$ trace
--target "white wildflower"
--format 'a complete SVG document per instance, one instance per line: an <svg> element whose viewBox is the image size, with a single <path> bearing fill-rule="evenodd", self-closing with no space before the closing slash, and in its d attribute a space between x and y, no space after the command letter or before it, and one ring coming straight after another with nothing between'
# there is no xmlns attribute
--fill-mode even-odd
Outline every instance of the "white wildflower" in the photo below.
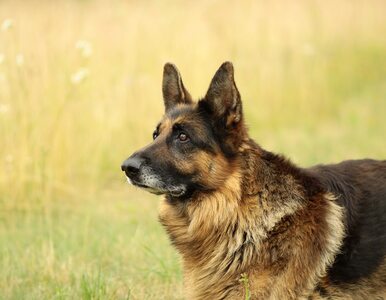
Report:
<svg viewBox="0 0 386 300"><path fill-rule="evenodd" d="M77 41L75 46L80 52L82 56L86 58L91 56L93 51L91 43L85 40L81 40Z"/></svg>
<svg viewBox="0 0 386 300"><path fill-rule="evenodd" d="M73 84L77 84L81 83L81 82L88 77L89 73L88 69L84 68L79 68L71 77L71 81Z"/></svg>
<svg viewBox="0 0 386 300"><path fill-rule="evenodd" d="M23 65L24 65L24 56L21 54L17 54L16 57L16 65L20 67Z"/></svg>
<svg viewBox="0 0 386 300"><path fill-rule="evenodd" d="M6 31L7 31L13 27L13 20L8 18L9 19L5 19L2 23L1 28L1 30L5 32Z"/></svg>

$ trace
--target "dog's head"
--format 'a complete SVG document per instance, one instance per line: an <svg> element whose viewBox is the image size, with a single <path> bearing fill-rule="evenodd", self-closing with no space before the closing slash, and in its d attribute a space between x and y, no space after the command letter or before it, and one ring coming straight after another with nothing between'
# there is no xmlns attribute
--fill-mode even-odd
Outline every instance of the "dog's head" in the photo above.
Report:
<svg viewBox="0 0 386 300"><path fill-rule="evenodd" d="M240 96L234 81L233 65L229 62L224 62L218 70L212 80L207 93L204 98L195 103L185 88L178 70L173 64L168 63L164 66L162 91L165 107L165 114L153 133L153 141L148 145L132 154L121 166L130 183L156 194L166 194L175 198L187 197L195 191L213 190L219 187L232 172L240 145L247 135L243 120L242 107Z"/></svg>

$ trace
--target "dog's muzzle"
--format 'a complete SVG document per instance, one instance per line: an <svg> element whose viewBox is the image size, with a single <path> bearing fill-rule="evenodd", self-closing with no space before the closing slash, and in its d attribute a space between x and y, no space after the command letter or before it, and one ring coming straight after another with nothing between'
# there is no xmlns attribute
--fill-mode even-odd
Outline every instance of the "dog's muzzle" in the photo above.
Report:
<svg viewBox="0 0 386 300"><path fill-rule="evenodd" d="M186 192L186 185L173 185L167 184L162 180L160 176L155 173L153 169L146 164L146 159L142 158L136 154L134 154L122 163L121 170L124 171L126 176L129 183L155 194L170 194L175 197L179 197L183 196Z"/></svg>
<svg viewBox="0 0 386 300"><path fill-rule="evenodd" d="M133 156L135 157L131 157L124 161L122 165L121 166L121 170L125 172L126 176L132 180L136 178L138 178L140 171L141 164L145 161L139 157Z"/></svg>

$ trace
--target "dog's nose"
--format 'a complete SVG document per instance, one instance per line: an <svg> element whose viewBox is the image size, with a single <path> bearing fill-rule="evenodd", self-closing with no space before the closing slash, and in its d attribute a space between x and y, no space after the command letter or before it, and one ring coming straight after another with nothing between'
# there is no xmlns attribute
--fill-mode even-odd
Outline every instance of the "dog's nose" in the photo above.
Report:
<svg viewBox="0 0 386 300"><path fill-rule="evenodd" d="M121 166L121 170L125 172L127 176L134 176L138 174L140 169L140 167L143 161L144 160L139 157L131 157L126 160L125 160Z"/></svg>

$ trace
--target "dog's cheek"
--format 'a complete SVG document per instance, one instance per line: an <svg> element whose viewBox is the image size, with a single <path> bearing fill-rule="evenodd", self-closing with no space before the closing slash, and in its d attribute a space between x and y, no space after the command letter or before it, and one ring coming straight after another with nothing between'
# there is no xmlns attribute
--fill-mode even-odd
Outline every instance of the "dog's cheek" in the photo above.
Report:
<svg viewBox="0 0 386 300"><path fill-rule="evenodd" d="M195 165L196 173L200 179L200 183L206 186L211 188L215 188L222 184L225 179L229 176L230 172L229 165L226 160L222 155L218 154L215 155L203 152L202 152L195 158Z"/></svg>
<svg viewBox="0 0 386 300"><path fill-rule="evenodd" d="M195 174L196 172L195 164L196 160L194 156L195 155L187 155L185 156L180 158L180 157L174 159L174 161L172 165L174 169L175 169L179 172L178 173L185 175Z"/></svg>

